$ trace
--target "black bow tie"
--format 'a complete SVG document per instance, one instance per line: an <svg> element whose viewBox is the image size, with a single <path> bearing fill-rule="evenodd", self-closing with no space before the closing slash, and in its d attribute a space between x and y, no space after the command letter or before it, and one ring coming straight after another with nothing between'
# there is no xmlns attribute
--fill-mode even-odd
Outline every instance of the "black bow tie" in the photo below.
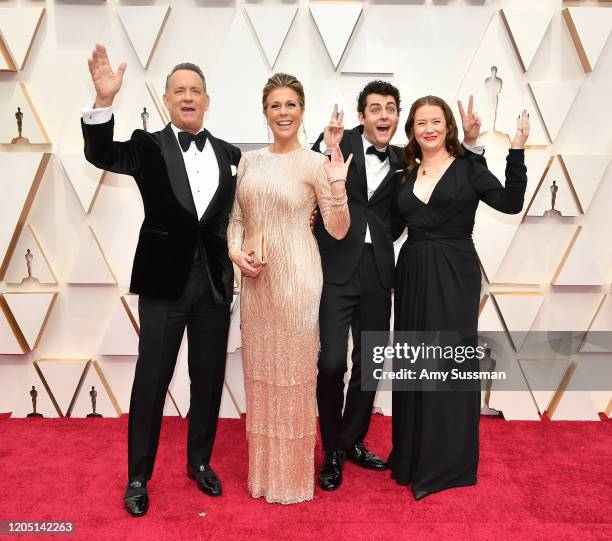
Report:
<svg viewBox="0 0 612 541"><path fill-rule="evenodd" d="M195 141L197 149L200 151L202 151L205 145L206 139L206 132L203 130L196 135L188 132L182 131L178 132L178 139L183 152L187 152L190 146L192 141Z"/></svg>
<svg viewBox="0 0 612 541"><path fill-rule="evenodd" d="M373 145L366 150L366 154L373 154L377 156L381 162L385 161L388 157L389 156L389 152L388 147L383 151L381 151L377 150Z"/></svg>

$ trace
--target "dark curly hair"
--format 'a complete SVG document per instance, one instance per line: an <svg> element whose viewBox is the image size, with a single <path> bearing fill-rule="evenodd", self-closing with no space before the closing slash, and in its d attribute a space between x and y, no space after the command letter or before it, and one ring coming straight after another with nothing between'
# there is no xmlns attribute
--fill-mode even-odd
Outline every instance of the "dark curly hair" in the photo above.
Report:
<svg viewBox="0 0 612 541"><path fill-rule="evenodd" d="M408 139L408 143L404 149L404 155L406 163L406 169L408 174L416 168L417 164L416 159L420 160L422 157L421 149L414 135L414 119L416 111L423 105L439 106L442 110L446 121L447 131L445 141L446 149L452 157L462 157L464 154L464 150L458 138L458 128L452 112L448 104L442 99L435 96L429 95L417 99L411 106L405 126L405 132Z"/></svg>
<svg viewBox="0 0 612 541"><path fill-rule="evenodd" d="M400 110L400 94L398 89L390 83L382 80L372 80L362 89L357 98L357 109L358 113L364 114L368 94L378 94L384 96L392 96L395 100L398 113Z"/></svg>

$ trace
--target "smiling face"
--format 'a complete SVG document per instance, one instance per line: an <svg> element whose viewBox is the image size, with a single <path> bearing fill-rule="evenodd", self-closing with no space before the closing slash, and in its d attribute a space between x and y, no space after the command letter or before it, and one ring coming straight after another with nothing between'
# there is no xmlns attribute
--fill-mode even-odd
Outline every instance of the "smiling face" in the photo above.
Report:
<svg viewBox="0 0 612 541"><path fill-rule="evenodd" d="M419 107L414 113L414 125L413 123L414 136L422 151L431 152L436 152L445 146L447 131L447 124L444 112L440 106L426 104Z"/></svg>
<svg viewBox="0 0 612 541"><path fill-rule="evenodd" d="M359 112L359 121L364 127L364 135L366 139L376 147L381 148L386 147L393 136L397 128L399 120L399 113L397 109L397 105L393 96L385 96L373 93L367 96L363 114Z"/></svg>
<svg viewBox="0 0 612 541"><path fill-rule="evenodd" d="M304 110L301 104L299 95L292 89L288 87L280 87L271 90L267 97L264 107L264 113L267 122L273 133L275 142L286 142L295 139L297 142L297 133L302 121Z"/></svg>
<svg viewBox="0 0 612 541"><path fill-rule="evenodd" d="M168 82L168 87L163 97L165 105L169 112L172 123L181 130L196 133L202 129L204 113L209 107L210 98L205 91L202 79L195 71L184 69L180 69L173 73Z"/></svg>

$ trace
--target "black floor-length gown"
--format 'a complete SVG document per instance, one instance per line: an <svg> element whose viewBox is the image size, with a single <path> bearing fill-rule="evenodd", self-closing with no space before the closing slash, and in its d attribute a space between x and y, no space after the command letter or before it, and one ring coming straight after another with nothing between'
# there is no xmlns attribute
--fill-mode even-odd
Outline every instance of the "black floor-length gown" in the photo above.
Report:
<svg viewBox="0 0 612 541"><path fill-rule="evenodd" d="M472 238L475 213L480 200L503 213L519 213L522 209L527 180L523 150L510 150L507 159L505 188L487 168L485 158L468 153L454 160L434 188L427 205L412 192L418 169L412 171L398 189L397 206L408 227L408 238L400 251L396 272L395 307L395 331L453 331L475 345L481 284L481 275ZM389 462L392 477L401 485L410 485L416 498L449 488L476 484L479 444L480 387L478 383L470 390L436 391L393 390L392 447ZM462 364L463 370L478 370L478 359Z"/></svg>

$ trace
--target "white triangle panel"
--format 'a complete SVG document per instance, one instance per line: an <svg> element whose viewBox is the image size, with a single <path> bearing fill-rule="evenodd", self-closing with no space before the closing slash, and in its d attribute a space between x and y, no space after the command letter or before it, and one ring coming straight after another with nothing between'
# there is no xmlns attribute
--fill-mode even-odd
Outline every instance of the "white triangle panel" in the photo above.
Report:
<svg viewBox="0 0 612 541"><path fill-rule="evenodd" d="M19 109L23 113L22 124L22 137L27 138L30 144L50 144L50 139L27 90L23 82L14 86L12 91L3 105L2 112L3 122L0 123L0 143L9 144L18 136L18 132L17 121L15 115Z"/></svg>
<svg viewBox="0 0 612 541"><path fill-rule="evenodd" d="M500 14L516 46L522 66L524 71L527 71L550 24L554 11L551 9L520 9L504 8L500 10Z"/></svg>
<svg viewBox="0 0 612 541"><path fill-rule="evenodd" d="M481 202L477 210L473 236L477 252L488 280L493 283L515 234L521 223L522 213L513 215L501 213ZM528 181L523 208L526 209L550 159L550 154L546 152L528 150L525 154L525 161L527 168ZM489 168L504 185L507 149L487 148L487 163Z"/></svg>
<svg viewBox="0 0 612 541"><path fill-rule="evenodd" d="M109 394L101 378L102 371L96 361L92 361L76 397L70 416L77 418L83 418L93 412L92 401L92 386L95 394L96 412L100 414L104 417L117 417L122 413L114 406L114 396Z"/></svg>
<svg viewBox="0 0 612 541"><path fill-rule="evenodd" d="M507 32L504 28L499 14L495 12L459 87L456 98L465 100L469 95L474 95L474 103L482 119L482 133L484 138L493 130L496 135L504 134L511 139L515 134L517 115L524 109L530 112L531 126L530 135L526 144L530 146L547 146L549 143L544 126L536 112L535 104L530 94L523 71L517 58ZM453 103L456 118L460 118L457 109ZM496 68L495 75L492 68Z"/></svg>
<svg viewBox="0 0 612 541"><path fill-rule="evenodd" d="M310 3L309 6L310 11L335 69L337 69L363 9L361 3L326 3Z"/></svg>
<svg viewBox="0 0 612 541"><path fill-rule="evenodd" d="M99 362L107 381L116 399L122 414L128 413L130 404L131 392L137 358L132 356L113 357L105 356Z"/></svg>
<svg viewBox="0 0 612 541"><path fill-rule="evenodd" d="M143 68L147 69L160 36L171 10L171 6L118 6L118 14L124 29L138 57Z"/></svg>
<svg viewBox="0 0 612 541"><path fill-rule="evenodd" d="M46 418L57 418L62 416L61 409L58 411L46 389L44 384L37 371L33 362L28 367L26 377L19 383L21 387L17 400L13 408L11 416L15 418L24 418L33 412L33 402L31 393L34 392L36 401L36 413L40 413ZM35 422L37 418L34 417L30 419Z"/></svg>
<svg viewBox="0 0 612 541"><path fill-rule="evenodd" d="M79 382L89 361L88 359L39 359L36 363L49 387L63 415L66 415L75 393L78 387Z"/></svg>
<svg viewBox="0 0 612 541"><path fill-rule="evenodd" d="M99 348L99 354L103 355L122 356L138 356L138 349L139 337L125 306L123 302L119 299L116 304L115 310L112 316L103 338L102 342Z"/></svg>
<svg viewBox="0 0 612 541"><path fill-rule="evenodd" d="M7 318L3 308L0 312L0 355L23 355L26 351L17 338Z"/></svg>
<svg viewBox="0 0 612 541"><path fill-rule="evenodd" d="M565 154L558 157L564 166L571 180L573 187L578 198L583 211L586 213L589 206L610 162L610 156L606 155L572 155Z"/></svg>
<svg viewBox="0 0 612 541"><path fill-rule="evenodd" d="M117 284L117 281L101 251L100 247L95 237L92 229L89 227L82 233L81 243L66 282L70 284Z"/></svg>
<svg viewBox="0 0 612 541"><path fill-rule="evenodd" d="M583 68L585 72L591 72L594 68L599 58L608 39L612 26L612 11L603 7L570 7L563 10L563 16L570 31L570 34L580 58Z"/></svg>
<svg viewBox="0 0 612 541"><path fill-rule="evenodd" d="M58 294L52 292L48 293L5 293L4 296L12 312L19 327L31 350L35 349L41 336L48 318Z"/></svg>
<svg viewBox="0 0 612 541"><path fill-rule="evenodd" d="M30 224L28 227L24 228L13 251L13 255L9 263L4 280L9 284L20 284L28 278L28 267L26 257L28 249L32 257L31 261L32 273L32 277L36 279L38 283L49 285L57 283L57 279L43 250L38 238Z"/></svg>
<svg viewBox="0 0 612 541"><path fill-rule="evenodd" d="M599 264L595 257L593 248L581 226L579 226L570 244L552 281L553 285L601 285L604 283L603 278Z"/></svg>
<svg viewBox="0 0 612 541"><path fill-rule="evenodd" d="M551 420L556 421L600 421L596 406L593 402L591 395L589 391L565 391L562 396L560 401L551 416Z"/></svg>
<svg viewBox="0 0 612 541"><path fill-rule="evenodd" d="M612 353L612 295L609 294L604 296L597 310L579 351L589 353Z"/></svg>
<svg viewBox="0 0 612 541"><path fill-rule="evenodd" d="M529 84L534 96L551 140L554 142L565 120L582 84L581 82L530 82Z"/></svg>
<svg viewBox="0 0 612 541"><path fill-rule="evenodd" d="M295 18L298 9L298 5L256 5L248 4L243 8L253 28L266 57L270 69L274 69L275 64L286 37Z"/></svg>
<svg viewBox="0 0 612 541"><path fill-rule="evenodd" d="M520 350L528 332L531 328L544 301L544 295L540 293L520 293L516 292L507 293L499 292L493 294L511 338L516 350Z"/></svg>
<svg viewBox="0 0 612 541"><path fill-rule="evenodd" d="M31 192L37 173L43 162L45 155L41 153L28 153L7 152L0 154L0 194L0 217L0 261L3 263L19 222L23 223L27 215L26 203L28 203L28 195L33 196Z"/></svg>
<svg viewBox="0 0 612 541"><path fill-rule="evenodd" d="M82 153L78 154L60 154L58 157L65 172L85 212L89 213L92 203L97 192L105 172L97 168L88 162Z"/></svg>
<svg viewBox="0 0 612 541"><path fill-rule="evenodd" d="M484 306L481 310L478 322L478 332L505 332L505 330L493 302L490 294L486 294L481 302L481 306L484 302Z"/></svg>
<svg viewBox="0 0 612 541"><path fill-rule="evenodd" d="M6 46L12 62L18 69L23 70L33 43L46 11L45 8L30 7L21 7L17 8L0 8L0 37Z"/></svg>
<svg viewBox="0 0 612 541"><path fill-rule="evenodd" d="M547 410L569 366L570 361L566 359L538 359L536 360L519 360L520 364L533 396L538 406L538 410L542 415Z"/></svg>
<svg viewBox="0 0 612 541"><path fill-rule="evenodd" d="M580 212L573 194L573 190L570 184L558 158L555 157L536 193L529 209L526 215L533 216L543 216L547 210L552 209L552 195L551 188L554 180L558 189L556 193L555 205L555 209L561 212L561 216L578 216Z"/></svg>
<svg viewBox="0 0 612 541"><path fill-rule="evenodd" d="M503 412L504 419L508 420L539 421L540 419L539 412L531 392L528 390L504 391L497 391L493 390L490 396L489 407Z"/></svg>

